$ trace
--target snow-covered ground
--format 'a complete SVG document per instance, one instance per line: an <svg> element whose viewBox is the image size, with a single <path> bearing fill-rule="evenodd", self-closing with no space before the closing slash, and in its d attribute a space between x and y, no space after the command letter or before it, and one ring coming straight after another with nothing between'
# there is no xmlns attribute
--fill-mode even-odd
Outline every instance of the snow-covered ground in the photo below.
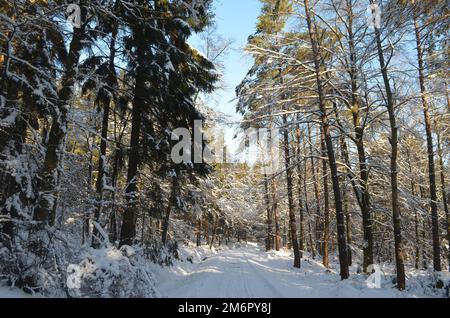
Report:
<svg viewBox="0 0 450 318"><path fill-rule="evenodd" d="M12 288L5 286L0 286L0 298L34 298L39 296L35 295L28 294L17 288Z"/></svg>
<svg viewBox="0 0 450 318"><path fill-rule="evenodd" d="M105 279L96 279L85 281L92 289L116 286L118 290L114 293L101 294L102 297L148 297L191 298L393 298L416 297L448 297L445 289L437 290L433 288L433 272L408 270L407 275L407 290L403 292L397 290L392 280L395 277L392 266L383 266L378 285L368 281L366 275L356 274L357 266L352 266L350 279L341 282L338 272L338 265L333 264L329 271L317 260L312 260L307 255L303 258L301 270L293 268L293 257L291 251L266 252L258 244L247 243L211 250L206 245L198 248L191 244L180 248L180 260L170 267L157 265L144 258L138 258L133 261L134 266L123 266L129 263L127 259L120 251L111 248L97 251L90 256L90 266L98 267L97 273L111 272L115 275L106 275L112 281L107 284ZM40 297L37 295L29 295L16 288L0 286L0 298ZM123 281L131 281L137 272L147 278L140 284L127 286ZM450 282L449 272L441 272L441 276L446 283ZM136 287L129 286L140 286L140 293L132 292ZM370 288L376 285L382 288ZM90 297L88 293L82 297Z"/></svg>
<svg viewBox="0 0 450 318"><path fill-rule="evenodd" d="M381 282L382 288L370 288L365 276L353 274L349 280L341 281L338 273L334 270L328 271L318 262L307 258L303 259L301 270L292 268L293 259L291 253L284 251L267 253L255 244L245 244L240 247L229 249L225 248L218 251L210 251L204 247L199 249L183 248L182 258L192 253L193 264L189 262L177 262L174 267L156 269L156 276L159 282L157 287L163 297L178 298L344 298L377 298L414 297L445 297L445 290L437 292L427 285L430 281L429 273L424 272L409 272L408 290L404 292L398 291L394 286L390 275L383 276Z"/></svg>

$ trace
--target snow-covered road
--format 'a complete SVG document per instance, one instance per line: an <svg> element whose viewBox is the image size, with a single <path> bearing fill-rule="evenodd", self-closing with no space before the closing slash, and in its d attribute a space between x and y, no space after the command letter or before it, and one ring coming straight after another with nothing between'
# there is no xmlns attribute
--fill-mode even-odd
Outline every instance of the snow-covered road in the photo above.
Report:
<svg viewBox="0 0 450 318"><path fill-rule="evenodd" d="M251 248L227 250L204 260L200 263L193 272L179 280L160 286L161 293L170 297L183 298L197 298L201 297L222 298L227 298L231 297L240 298L265 297L283 297L283 295L274 284L271 283L269 279L274 275L273 269L265 266L256 247ZM277 276L283 276L283 271L279 271ZM287 270L284 274L290 276L290 274Z"/></svg>
<svg viewBox="0 0 450 318"><path fill-rule="evenodd" d="M175 270L169 275L160 278L159 290L164 297L179 298L296 298L324 297L326 298L345 297L424 297L422 293L418 291L405 292L401 293L389 284L389 280L385 280L386 286L380 289L372 289L368 287L364 276L354 275L348 281L341 281L335 270L329 272L318 262L308 259L303 260L301 269L293 269L292 264L292 256L287 252L264 252L256 245L247 245L239 248L220 251L196 264L184 264L180 267L175 266Z"/></svg>

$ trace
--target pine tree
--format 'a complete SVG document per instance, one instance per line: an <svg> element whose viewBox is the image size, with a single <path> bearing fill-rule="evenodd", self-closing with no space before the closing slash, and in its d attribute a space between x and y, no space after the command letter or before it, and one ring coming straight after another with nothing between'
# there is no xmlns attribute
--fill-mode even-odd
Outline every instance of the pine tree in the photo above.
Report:
<svg viewBox="0 0 450 318"><path fill-rule="evenodd" d="M345 232L345 220L343 210L341 187L340 187L337 167L335 153L330 131L330 126L326 108L325 94L323 80L321 74L322 65L321 61L322 59L320 49L317 40L316 25L313 23L310 4L308 0L304 0L304 4L306 17L314 61L315 74L317 83L317 89L322 129L323 129L331 174L336 212L337 229L340 267L340 274L342 279L347 279L349 275L347 247Z"/></svg>
<svg viewBox="0 0 450 318"><path fill-rule="evenodd" d="M201 119L200 115L195 109L193 102L194 96L200 91L211 91L216 77L210 72L213 68L212 63L198 55L186 42L192 31L197 32L202 30L208 23L208 9L211 2L207 1L201 3L192 12L183 2L169 3L162 1L154 1L153 6L149 6L145 1L140 1L130 12L126 12L126 18L132 32L126 44L128 50L134 52L135 56L130 62L133 70L134 84L132 114L132 122L126 194L127 194L127 207L124 214L121 232L121 245L132 245L136 229L136 209L138 174L138 169L146 150L154 153L152 141L157 139L155 135L159 132L164 136L167 144L171 137L164 123L172 122L191 126L194 119ZM135 20L136 14L144 18ZM159 124L163 127L160 131ZM141 139L144 133L145 138Z"/></svg>

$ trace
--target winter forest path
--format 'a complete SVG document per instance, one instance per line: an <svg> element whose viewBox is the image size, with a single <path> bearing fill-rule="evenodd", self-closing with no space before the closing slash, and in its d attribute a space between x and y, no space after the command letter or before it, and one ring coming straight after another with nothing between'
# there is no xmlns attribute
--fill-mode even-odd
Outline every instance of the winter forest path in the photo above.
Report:
<svg viewBox="0 0 450 318"><path fill-rule="evenodd" d="M160 284L159 289L163 297L178 298L270 298L299 297L303 298L314 297L357 297L364 296L364 291L356 289L347 283L342 283L338 275L334 273L327 273L322 265L314 261L304 259L301 270L292 268L292 257L289 253L280 251L267 253L261 250L259 246L249 244L243 247L227 250L223 250L195 265L189 270L184 273L180 273ZM375 296L371 292L371 297Z"/></svg>

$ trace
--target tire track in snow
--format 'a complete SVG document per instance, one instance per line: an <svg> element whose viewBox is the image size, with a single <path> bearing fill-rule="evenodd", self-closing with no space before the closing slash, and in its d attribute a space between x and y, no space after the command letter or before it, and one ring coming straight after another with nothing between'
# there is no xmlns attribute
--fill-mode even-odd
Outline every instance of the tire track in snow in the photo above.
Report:
<svg viewBox="0 0 450 318"><path fill-rule="evenodd" d="M239 268L239 275L244 286L245 290L247 294L246 297L249 298L254 298L255 296L255 295L251 290L248 277L249 275L247 274L246 276L243 272L244 262L242 262L240 267ZM244 255L245 257L245 254Z"/></svg>
<svg viewBox="0 0 450 318"><path fill-rule="evenodd" d="M264 282L264 283L270 290L273 294L272 298L284 298L285 296L276 288L274 284L267 279L263 274L260 269L255 267L254 263L258 263L253 260L247 258L247 263L249 267L253 269L253 272L257 275L260 280Z"/></svg>

